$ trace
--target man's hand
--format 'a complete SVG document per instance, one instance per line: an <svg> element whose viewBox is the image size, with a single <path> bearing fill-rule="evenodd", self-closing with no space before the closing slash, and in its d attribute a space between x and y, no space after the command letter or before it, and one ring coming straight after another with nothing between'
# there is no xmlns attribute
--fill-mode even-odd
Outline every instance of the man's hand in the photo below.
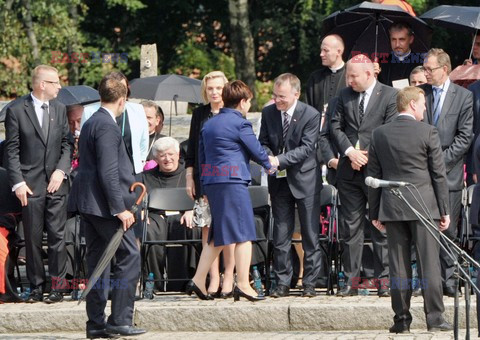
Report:
<svg viewBox="0 0 480 340"><path fill-rule="evenodd" d="M360 150L352 149L348 154L349 159L352 163L352 168L356 169L360 169L363 166L367 164L368 160L368 151L364 150Z"/></svg>
<svg viewBox="0 0 480 340"><path fill-rule="evenodd" d="M449 215L445 215L441 217L439 225L439 230L443 232L444 231L448 229L450 223L450 219Z"/></svg>
<svg viewBox="0 0 480 340"><path fill-rule="evenodd" d="M186 191L188 196L193 200L194 200L195 192L195 185L193 177L193 174L187 174L186 179Z"/></svg>
<svg viewBox="0 0 480 340"><path fill-rule="evenodd" d="M27 194L32 195L33 195L33 193L29 187L25 184L16 189L15 192L16 197L20 200L21 204L21 206L27 206L28 202L27 198Z"/></svg>
<svg viewBox="0 0 480 340"><path fill-rule="evenodd" d="M277 157L275 156L267 156L269 157L269 161L272 166L278 168L279 166L279 162Z"/></svg>
<svg viewBox="0 0 480 340"><path fill-rule="evenodd" d="M385 225L378 220L372 220L372 223L376 229L377 228L380 232L384 232L386 230Z"/></svg>
<svg viewBox="0 0 480 340"><path fill-rule="evenodd" d="M130 211L126 210L116 215L121 220L123 228L124 232L125 231L133 225L135 221L135 217L134 216Z"/></svg>
<svg viewBox="0 0 480 340"><path fill-rule="evenodd" d="M55 193L58 190L64 179L64 173L61 171L57 169L52 174L47 188L47 192L51 194Z"/></svg>
<svg viewBox="0 0 480 340"><path fill-rule="evenodd" d="M466 59L465 61L464 59L463 65L473 65L473 63L472 59Z"/></svg>
<svg viewBox="0 0 480 340"><path fill-rule="evenodd" d="M339 162L338 158L335 158L331 159L328 163L329 167L334 169L337 170L338 164L338 160Z"/></svg>
<svg viewBox="0 0 480 340"><path fill-rule="evenodd" d="M182 224L186 224L184 225L189 228L193 228L194 227L193 220L193 210L188 210L190 211L185 211L180 220L181 225Z"/></svg>

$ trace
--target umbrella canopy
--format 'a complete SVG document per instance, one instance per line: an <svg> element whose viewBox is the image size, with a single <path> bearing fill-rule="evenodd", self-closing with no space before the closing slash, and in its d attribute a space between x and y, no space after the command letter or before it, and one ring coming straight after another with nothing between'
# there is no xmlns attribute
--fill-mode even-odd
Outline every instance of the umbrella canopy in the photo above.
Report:
<svg viewBox="0 0 480 340"><path fill-rule="evenodd" d="M183 76L172 74L170 75L164 75L133 79L130 83L131 98L136 98L147 99L157 101L177 101L193 103L201 103L203 102L201 94L201 81Z"/></svg>
<svg viewBox="0 0 480 340"><path fill-rule="evenodd" d="M8 108L9 107L13 104L15 100L13 100L9 102L4 106L3 107L0 112L0 122L4 122L6 118L6 112Z"/></svg>
<svg viewBox="0 0 480 340"><path fill-rule="evenodd" d="M83 85L78 85L76 86L70 86L62 87L58 93L57 100L67 106L70 105L83 105L98 101L101 99L97 90L89 86Z"/></svg>
<svg viewBox="0 0 480 340"><path fill-rule="evenodd" d="M480 79L480 65L460 65L453 70L450 74L449 77L451 81L461 86L466 87L472 83Z"/></svg>
<svg viewBox="0 0 480 340"><path fill-rule="evenodd" d="M475 33L480 27L480 7L454 6L446 5L442 5L432 9L421 15L421 18L429 23L432 23L442 27L449 28L466 32Z"/></svg>
<svg viewBox="0 0 480 340"><path fill-rule="evenodd" d="M323 29L326 34L337 34L341 36L345 43L345 56L349 56L352 54L364 53L373 59L375 53L385 53L389 54L391 50L390 40L388 30L393 23L400 22L407 23L412 28L415 38L411 47L412 51L417 53L426 52L429 48L431 42L432 30L424 21L411 15L398 6L390 5L385 5L368 2L363 2L360 4L346 9L338 11L325 18L323 22Z"/></svg>

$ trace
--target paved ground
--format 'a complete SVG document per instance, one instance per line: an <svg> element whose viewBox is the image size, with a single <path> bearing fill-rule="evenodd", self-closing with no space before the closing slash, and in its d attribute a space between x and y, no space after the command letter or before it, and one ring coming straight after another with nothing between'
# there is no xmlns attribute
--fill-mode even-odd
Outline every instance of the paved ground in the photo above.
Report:
<svg viewBox="0 0 480 340"><path fill-rule="evenodd" d="M425 340L447 340L454 339L453 332L445 333L432 333L424 331L413 331L409 334L392 335L384 331L345 331L341 332L150 332L138 337L126 337L123 339L131 339L148 340L161 339L178 340L215 339L221 340L230 339L253 339L290 340L301 339L338 340L365 340L369 339L378 340L386 340L395 339L408 340L412 339ZM83 339L86 334L78 332L76 333L45 333L23 334L4 334L0 337L5 340L36 339L42 339L46 340L53 339L66 339L70 340L77 339ZM466 330L460 330L459 334L459 338L465 339ZM476 338L477 334L476 330L471 330L471 337Z"/></svg>

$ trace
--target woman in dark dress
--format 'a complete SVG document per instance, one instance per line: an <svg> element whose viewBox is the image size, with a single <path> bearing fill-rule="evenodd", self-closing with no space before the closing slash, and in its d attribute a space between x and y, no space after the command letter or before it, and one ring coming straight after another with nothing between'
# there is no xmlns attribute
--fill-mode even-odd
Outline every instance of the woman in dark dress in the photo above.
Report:
<svg viewBox="0 0 480 340"><path fill-rule="evenodd" d="M198 161L198 147L201 128L208 119L218 114L223 105L222 94L223 87L228 81L223 72L219 71L214 71L207 74L202 81L202 95L204 100L207 104L199 107L193 111L188 142L187 154L185 158L186 178L186 189L189 196L196 201L197 210L203 211L203 216L208 215L208 205L203 202L203 194L200 182L200 169ZM218 258L213 262L209 272L210 276L208 291L211 294L225 298L231 296L234 282L234 258L233 247L228 246L223 250L224 268L224 273L223 284L221 288L221 293L217 294L220 290L220 282L219 263ZM209 230L209 223L197 225L202 228L202 244L206 247ZM200 202L202 207L200 209Z"/></svg>
<svg viewBox="0 0 480 340"><path fill-rule="evenodd" d="M252 206L248 189L248 185L251 180L249 162L251 158L265 168L271 170L268 156L256 138L250 122L245 118L250 106L250 101L253 96L248 87L242 82L237 80L231 83L225 84L222 94L224 105L219 114L206 122L201 131L199 143L199 163L202 170L201 175L202 188L210 205L212 217L208 243L203 249L197 269L196 274L187 286L187 294L195 293L201 299L212 299L205 288L206 276L212 263L226 246L233 244L237 277L237 284L234 290L234 297L237 301L241 295L252 301L263 299L259 297L249 283L249 268L251 260L252 248L251 241L256 239L256 233Z"/></svg>

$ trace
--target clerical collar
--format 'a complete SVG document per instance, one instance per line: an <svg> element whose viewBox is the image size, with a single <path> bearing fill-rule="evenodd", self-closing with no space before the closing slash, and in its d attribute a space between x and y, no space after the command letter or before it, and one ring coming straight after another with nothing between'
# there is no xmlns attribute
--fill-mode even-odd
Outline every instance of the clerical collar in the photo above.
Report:
<svg viewBox="0 0 480 340"><path fill-rule="evenodd" d="M336 73L337 72L344 67L345 64L343 60L341 64L341 65L335 68L331 67L328 68L330 69L332 73Z"/></svg>
<svg viewBox="0 0 480 340"><path fill-rule="evenodd" d="M394 56L400 61L403 62L411 53L411 49L408 53L400 55L396 54L394 50L393 52Z"/></svg>

